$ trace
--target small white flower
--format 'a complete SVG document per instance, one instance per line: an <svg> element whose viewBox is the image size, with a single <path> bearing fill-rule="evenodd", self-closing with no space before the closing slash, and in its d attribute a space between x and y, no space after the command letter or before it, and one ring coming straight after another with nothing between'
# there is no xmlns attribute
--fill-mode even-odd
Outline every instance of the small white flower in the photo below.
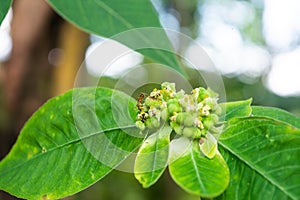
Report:
<svg viewBox="0 0 300 200"><path fill-rule="evenodd" d="M177 115L177 113L174 113L174 115L170 117L170 121L176 121Z"/></svg>
<svg viewBox="0 0 300 200"><path fill-rule="evenodd" d="M202 102L201 102L197 104L197 110L198 110L202 109L204 105L203 104Z"/></svg>
<svg viewBox="0 0 300 200"><path fill-rule="evenodd" d="M170 97L174 98L173 97L175 96L175 92L170 92L169 96L170 94Z"/></svg>
<svg viewBox="0 0 300 200"><path fill-rule="evenodd" d="M195 100L197 101L199 94L199 88L194 88L196 89L192 90L192 93Z"/></svg>
<svg viewBox="0 0 300 200"><path fill-rule="evenodd" d="M158 90L157 89L153 90L150 94L150 97L157 99L160 99L161 95L161 90Z"/></svg>
<svg viewBox="0 0 300 200"><path fill-rule="evenodd" d="M202 110L201 114L205 116L207 116L211 113L208 111L212 109L211 108L209 105L205 105L202 109Z"/></svg>
<svg viewBox="0 0 300 200"><path fill-rule="evenodd" d="M158 110L154 107L152 108L150 108L148 112L151 117L156 115L157 111Z"/></svg>
<svg viewBox="0 0 300 200"><path fill-rule="evenodd" d="M197 109L196 105L192 104L188 104L185 109L187 112L197 111L195 110Z"/></svg>
<svg viewBox="0 0 300 200"><path fill-rule="evenodd" d="M199 118L195 118L194 123L195 126L201 129L204 129L204 125L203 124Z"/></svg>

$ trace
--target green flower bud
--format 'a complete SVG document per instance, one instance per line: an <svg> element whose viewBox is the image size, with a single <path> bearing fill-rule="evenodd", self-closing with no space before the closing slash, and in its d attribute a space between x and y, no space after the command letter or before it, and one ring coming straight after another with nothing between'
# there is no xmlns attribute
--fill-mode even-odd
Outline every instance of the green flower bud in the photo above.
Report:
<svg viewBox="0 0 300 200"><path fill-rule="evenodd" d="M182 126L178 125L176 125L173 127L173 131L174 130L176 134L182 135L182 130L183 130Z"/></svg>
<svg viewBox="0 0 300 200"><path fill-rule="evenodd" d="M136 123L135 123L138 129L139 128L142 132L145 128L145 124L141 121L136 121Z"/></svg>
<svg viewBox="0 0 300 200"><path fill-rule="evenodd" d="M171 128L178 134L181 135L182 133L182 126L181 126L177 123L175 121L171 121L170 124Z"/></svg>
<svg viewBox="0 0 300 200"><path fill-rule="evenodd" d="M178 104L179 105L178 99L171 99L167 101L168 106L170 104Z"/></svg>
<svg viewBox="0 0 300 200"><path fill-rule="evenodd" d="M190 113L186 113L189 114L185 117L184 121L184 125L187 126L193 126L194 122L194 118Z"/></svg>
<svg viewBox="0 0 300 200"><path fill-rule="evenodd" d="M192 126L194 123L194 118L191 113L184 112L182 113L178 113L177 116L176 120L179 124L183 124L185 126Z"/></svg>
<svg viewBox="0 0 300 200"><path fill-rule="evenodd" d="M210 119L214 124L218 122L219 120L219 119L218 115L215 114L211 114L209 117Z"/></svg>
<svg viewBox="0 0 300 200"><path fill-rule="evenodd" d="M177 113L182 111L182 109L177 99L170 99L167 103L168 112L171 114L175 113L173 112Z"/></svg>
<svg viewBox="0 0 300 200"><path fill-rule="evenodd" d="M180 113L182 112L178 113L177 112L176 118L176 122L180 124L183 124L184 120L184 113Z"/></svg>
<svg viewBox="0 0 300 200"><path fill-rule="evenodd" d="M156 118L150 118L151 123L150 123L149 127L152 128L158 128L160 125L160 123L158 119Z"/></svg>
<svg viewBox="0 0 300 200"><path fill-rule="evenodd" d="M198 102L200 102L209 97L208 91L204 88L200 87L199 88Z"/></svg>
<svg viewBox="0 0 300 200"><path fill-rule="evenodd" d="M181 112L182 111L181 107L175 104L171 104L169 105L168 106L168 112L174 114L172 113Z"/></svg>
<svg viewBox="0 0 300 200"><path fill-rule="evenodd" d="M159 108L161 106L161 102L158 100L150 98L146 98L145 103L146 106L149 107L154 107Z"/></svg>
<svg viewBox="0 0 300 200"><path fill-rule="evenodd" d="M201 135L201 133L199 129L195 127L185 127L183 130L182 135L186 137L193 138L197 135L197 136L200 135Z"/></svg>
<svg viewBox="0 0 300 200"><path fill-rule="evenodd" d="M161 84L162 89L165 89L171 91L176 92L175 85L175 83L173 83L165 82Z"/></svg>
<svg viewBox="0 0 300 200"><path fill-rule="evenodd" d="M146 98L144 102L145 106L149 107L153 104L152 103L153 100L149 98Z"/></svg>
<svg viewBox="0 0 300 200"><path fill-rule="evenodd" d="M171 121L170 123L170 127L174 129L174 127L180 125L178 124L174 121Z"/></svg>
<svg viewBox="0 0 300 200"><path fill-rule="evenodd" d="M194 138L197 139L201 138L202 134L202 132L198 127L195 133Z"/></svg>
<svg viewBox="0 0 300 200"><path fill-rule="evenodd" d="M144 124L145 124L146 127L149 127L151 124L151 118L147 118Z"/></svg>
<svg viewBox="0 0 300 200"><path fill-rule="evenodd" d="M161 111L161 118L165 121L167 121L168 120L170 116L168 111L169 110L165 109Z"/></svg>
<svg viewBox="0 0 300 200"><path fill-rule="evenodd" d="M203 123L204 127L208 130L212 127L213 127L214 124L212 120L208 117L204 119Z"/></svg>

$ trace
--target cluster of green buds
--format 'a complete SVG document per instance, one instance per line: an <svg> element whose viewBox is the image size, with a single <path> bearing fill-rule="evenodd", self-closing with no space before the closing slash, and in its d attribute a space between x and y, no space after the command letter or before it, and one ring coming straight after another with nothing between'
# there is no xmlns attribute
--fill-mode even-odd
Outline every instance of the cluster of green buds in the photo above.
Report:
<svg viewBox="0 0 300 200"><path fill-rule="evenodd" d="M178 134L183 136L197 139L198 138L204 138L208 132L217 133L218 130L215 125L218 123L221 112L221 108L218 103L218 95L210 89L206 89L201 87L192 90L191 94L187 94L182 90L176 93L175 83L163 82L160 90L154 89L146 99L140 98L137 104L139 111L137 118L136 125L140 130L151 129L156 129L166 123Z"/></svg>

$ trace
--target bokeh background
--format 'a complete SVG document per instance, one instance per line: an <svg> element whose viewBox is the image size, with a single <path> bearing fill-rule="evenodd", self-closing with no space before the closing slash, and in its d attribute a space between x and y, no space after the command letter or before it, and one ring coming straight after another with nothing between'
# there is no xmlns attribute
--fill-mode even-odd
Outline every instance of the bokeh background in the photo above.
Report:
<svg viewBox="0 0 300 200"><path fill-rule="evenodd" d="M159 15L163 27L179 31L191 37L204 48L223 77L228 101L245 99L253 97L253 104L279 107L300 116L300 0L242 0L152 0L153 4ZM73 88L77 71L84 60L87 73L95 79L99 79L97 68L88 58L89 53L105 39L85 33L62 19L49 7L45 1L37 0L15 0L11 10L0 28L0 159L5 156L15 141L23 125L33 112L48 99ZM67 199L120 199L127 200L154 199L176 199L180 200L199 199L185 193L174 184L166 172L163 177L156 185L146 190L139 185L132 175L116 171L106 177L94 186ZM120 59L107 70L101 79L102 85L113 86L124 72L137 64L144 62L143 56L137 54L129 54ZM194 46L190 45L184 53L186 58L197 57L197 51L193 51ZM190 76L191 85L195 84L198 77L194 75L194 69L186 67L185 70ZM16 199L1 191L0 199ZM211 71L209 67L203 66L202 71ZM180 48L180 42L175 44Z"/></svg>

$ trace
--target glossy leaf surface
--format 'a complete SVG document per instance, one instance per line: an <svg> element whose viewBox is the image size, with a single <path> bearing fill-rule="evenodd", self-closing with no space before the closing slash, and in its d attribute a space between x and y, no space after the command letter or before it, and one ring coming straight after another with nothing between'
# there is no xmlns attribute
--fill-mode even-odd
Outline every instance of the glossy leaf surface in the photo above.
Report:
<svg viewBox="0 0 300 200"><path fill-rule="evenodd" d="M152 61L168 66L185 76L185 72L181 68L177 58L176 54L172 53L174 50L165 32L161 27L158 16L150 0L129 0L125 1L121 0L87 0L83 1L65 0L49 0L50 5L60 14L66 19L88 32L115 40L125 45L134 50L139 52ZM125 33L130 30L129 34ZM148 28L143 30L142 28Z"/></svg>
<svg viewBox="0 0 300 200"><path fill-rule="evenodd" d="M135 127L133 118L136 114L135 101L125 94L120 92L104 88L86 88L84 89L76 89L54 98L50 100L39 109L28 121L22 130L16 143L9 154L0 163L0 189L4 190L18 197L28 199L58 199L73 194L82 190L102 178L121 162L133 151L141 144L142 138L135 137L134 134L139 135L138 131ZM123 119L123 124L118 124L118 119ZM117 114L112 110L118 110ZM88 129L88 133L83 131ZM101 143L102 139L106 141Z"/></svg>
<svg viewBox="0 0 300 200"><path fill-rule="evenodd" d="M167 167L168 161L170 137L172 130L169 126L165 126L159 130L148 137L143 143L141 147L138 152L138 154L136 158L134 170L136 179L142 184L144 188L150 187L152 185L157 181Z"/></svg>
<svg viewBox="0 0 300 200"><path fill-rule="evenodd" d="M217 154L218 150L217 141L216 139L212 134L208 133L205 138L203 144L200 144L200 149L203 154L210 159L214 157Z"/></svg>
<svg viewBox="0 0 300 200"><path fill-rule="evenodd" d="M222 115L221 119L225 119L225 121L226 121L232 118L239 117L245 117L250 116L251 112L251 107L252 99L247 99L249 100L230 102L228 102L220 104L220 105L222 109Z"/></svg>
<svg viewBox="0 0 300 200"><path fill-rule="evenodd" d="M199 141L193 141L189 146L185 147L184 153L174 160L171 159L169 166L169 169L171 176L176 183L187 192L198 195L204 197L215 197L221 194L226 188L229 182L229 170L224 160L220 154L216 154L212 159L206 157L200 152ZM171 157L173 157L172 152L171 153Z"/></svg>
<svg viewBox="0 0 300 200"><path fill-rule="evenodd" d="M1 0L0 13L0 24L1 26L2 22L7 14L12 2L12 0Z"/></svg>
<svg viewBox="0 0 300 200"><path fill-rule="evenodd" d="M252 117L248 118L231 120L226 129L221 135L219 139L219 144L220 150L226 161L230 169L231 177L229 187L219 199L242 199L246 198L253 199L299 199L300 195L300 172L300 130L286 123L274 119L257 117Z"/></svg>
<svg viewBox="0 0 300 200"><path fill-rule="evenodd" d="M253 116L262 117L266 117L274 119L287 123L300 129L300 118L284 110L277 108L271 107L253 106L252 107L252 114Z"/></svg>

